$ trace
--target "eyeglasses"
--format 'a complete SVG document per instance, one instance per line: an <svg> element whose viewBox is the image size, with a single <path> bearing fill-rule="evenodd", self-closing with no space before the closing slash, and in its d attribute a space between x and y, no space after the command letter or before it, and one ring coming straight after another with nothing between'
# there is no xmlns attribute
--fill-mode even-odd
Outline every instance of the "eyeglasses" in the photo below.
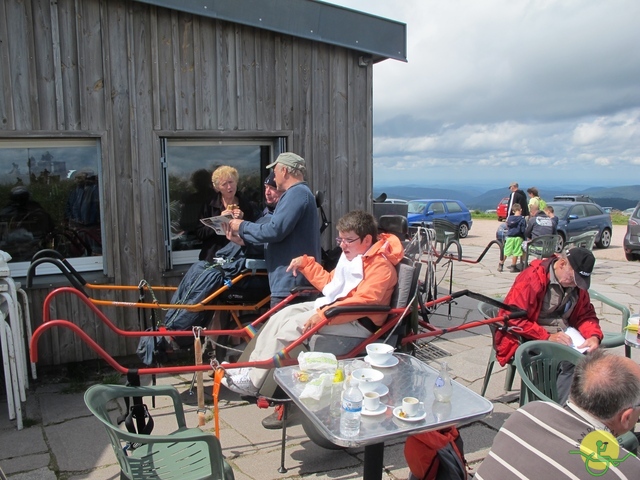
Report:
<svg viewBox="0 0 640 480"><path fill-rule="evenodd" d="M351 239L345 239L338 237L336 237L335 241L338 246L344 243L348 245L353 243L361 239L358 237Z"/></svg>

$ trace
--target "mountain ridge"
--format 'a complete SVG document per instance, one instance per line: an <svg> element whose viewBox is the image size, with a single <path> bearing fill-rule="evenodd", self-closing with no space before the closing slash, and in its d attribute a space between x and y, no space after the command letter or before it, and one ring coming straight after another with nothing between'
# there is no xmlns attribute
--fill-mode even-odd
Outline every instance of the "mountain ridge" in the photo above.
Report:
<svg viewBox="0 0 640 480"><path fill-rule="evenodd" d="M434 187L425 187L414 185L400 185L385 187L374 187L374 198L383 193L387 194L387 198L395 198L407 200L430 198L456 199L461 201L469 208L473 210L480 210L495 209L502 198L508 196L510 192L507 188L491 189L486 191L481 188L471 187L448 188ZM610 207L621 210L634 207L640 199L640 184L615 187L589 187L585 189L576 189L552 187L546 189L539 187L541 198L548 202L553 200L553 196L565 194L582 194L590 196L595 202L604 207Z"/></svg>

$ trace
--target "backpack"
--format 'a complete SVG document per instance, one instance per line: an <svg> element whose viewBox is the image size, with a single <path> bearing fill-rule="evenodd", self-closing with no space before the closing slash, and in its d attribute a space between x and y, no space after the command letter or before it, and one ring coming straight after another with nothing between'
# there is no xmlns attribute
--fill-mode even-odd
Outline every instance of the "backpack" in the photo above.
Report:
<svg viewBox="0 0 640 480"><path fill-rule="evenodd" d="M463 449L463 442L458 431L454 426L439 430L431 431L409 436L405 444L404 455L411 472L410 478L414 478L418 480L467 480L466 462Z"/></svg>
<svg viewBox="0 0 640 480"><path fill-rule="evenodd" d="M542 211L546 207L547 203L541 198L539 198L539 210Z"/></svg>

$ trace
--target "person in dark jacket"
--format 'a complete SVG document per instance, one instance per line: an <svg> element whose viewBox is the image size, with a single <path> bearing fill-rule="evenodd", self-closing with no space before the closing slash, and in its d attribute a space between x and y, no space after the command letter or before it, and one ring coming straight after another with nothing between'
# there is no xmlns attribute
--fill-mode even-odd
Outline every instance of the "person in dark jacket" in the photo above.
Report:
<svg viewBox="0 0 640 480"><path fill-rule="evenodd" d="M212 183L216 193L213 199L203 208L200 218L205 218L228 215L238 219L245 219L253 222L257 217L252 204L241 195L237 190L239 175L235 168L228 166L220 166L212 173ZM217 234L213 229L201 224L196 231L196 235L203 243L199 256L199 260L206 260L210 262L215 256L217 251L229 242L226 236Z"/></svg>
<svg viewBox="0 0 640 480"><path fill-rule="evenodd" d="M538 210L538 206L531 204L530 217L527 223L525 234L525 240L531 240L544 235L552 235L554 232L554 225L553 221L544 211Z"/></svg>
<svg viewBox="0 0 640 480"><path fill-rule="evenodd" d="M527 198L525 194L519 187L517 182L512 182L509 187L509 189L511 192L508 205L507 214L510 215L514 213L513 209L513 205L517 203L521 206L522 210L522 216L527 218L530 214L529 212Z"/></svg>
<svg viewBox="0 0 640 480"><path fill-rule="evenodd" d="M520 205L516 203L513 207L515 213L509 216L506 221L507 231L507 237L503 248L504 258L499 262L498 271L503 272L504 259L512 255L512 264L510 267L510 271L514 273L520 271L517 267L517 264L523 253L522 246L526 226L526 222L522 214L522 209Z"/></svg>
<svg viewBox="0 0 640 480"><path fill-rule="evenodd" d="M241 219L234 219L229 223L230 229L227 236L239 236L244 242L266 244L265 254L271 293L271 305L275 306L290 294L291 288L310 285L303 276L294 277L287 269L292 259L306 254L320 262L321 256L319 222L315 198L304 179L306 164L303 158L294 153L286 152L279 155L276 161L266 167L273 169L276 185L283 193L269 222L261 224L254 223Z"/></svg>

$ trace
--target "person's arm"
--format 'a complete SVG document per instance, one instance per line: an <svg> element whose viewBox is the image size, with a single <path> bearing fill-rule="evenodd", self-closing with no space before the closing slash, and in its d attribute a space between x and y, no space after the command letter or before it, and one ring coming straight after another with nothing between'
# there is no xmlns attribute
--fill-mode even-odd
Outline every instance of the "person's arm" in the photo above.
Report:
<svg viewBox="0 0 640 480"><path fill-rule="evenodd" d="M540 340L548 340L550 335L544 328L537 323L543 300L546 290L546 282L542 283L538 277L537 268L530 272L528 268L521 274L516 279L504 302L506 304L515 306L523 310L527 311L527 316L523 318L509 320L509 326L511 331L516 334L529 339ZM500 315L508 312L501 310Z"/></svg>
<svg viewBox="0 0 640 480"><path fill-rule="evenodd" d="M287 269L287 272L292 272L293 276L297 276L300 272L317 290L321 291L333 278L334 272L328 272L312 257L305 254L291 260L290 264Z"/></svg>
<svg viewBox="0 0 640 480"><path fill-rule="evenodd" d="M580 290L576 306L573 311L569 319L569 325L579 330L585 339L585 343L577 347L581 348L588 347L590 352L599 347L600 343L604 336L600 326L599 321L589 297L588 292Z"/></svg>

